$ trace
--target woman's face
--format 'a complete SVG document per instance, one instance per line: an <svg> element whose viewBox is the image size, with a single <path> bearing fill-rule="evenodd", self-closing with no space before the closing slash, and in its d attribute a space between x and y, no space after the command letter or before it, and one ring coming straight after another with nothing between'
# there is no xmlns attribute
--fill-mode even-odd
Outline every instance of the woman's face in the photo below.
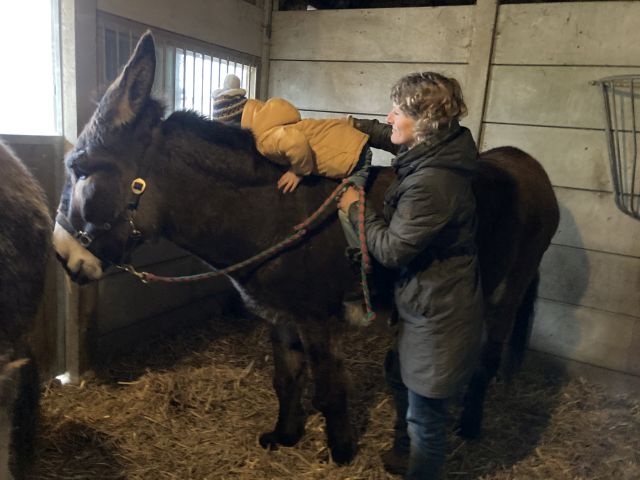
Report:
<svg viewBox="0 0 640 480"><path fill-rule="evenodd" d="M404 113L398 106L394 104L386 119L388 124L392 126L391 142L397 145L405 145L410 146L414 141L414 130L415 120Z"/></svg>

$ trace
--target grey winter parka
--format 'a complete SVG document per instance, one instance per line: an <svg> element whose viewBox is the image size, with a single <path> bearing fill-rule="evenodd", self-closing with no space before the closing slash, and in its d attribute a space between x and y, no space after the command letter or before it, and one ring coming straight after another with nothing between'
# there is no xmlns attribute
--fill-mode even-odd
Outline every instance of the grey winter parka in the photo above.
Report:
<svg viewBox="0 0 640 480"><path fill-rule="evenodd" d="M478 153L470 131L457 123L431 140L400 151L392 163L398 177L386 192L383 219L370 209L365 216L367 245L371 254L384 266L399 271L395 289L395 297L400 319L398 342L402 379L409 389L423 396L434 398L449 398L467 381L475 366L482 340L483 328L483 301L475 243L476 205L471 182L477 167ZM355 126L370 135L371 146L392 151L396 148L390 141L391 127L373 120L357 120ZM357 228L357 203L349 208L349 220Z"/></svg>

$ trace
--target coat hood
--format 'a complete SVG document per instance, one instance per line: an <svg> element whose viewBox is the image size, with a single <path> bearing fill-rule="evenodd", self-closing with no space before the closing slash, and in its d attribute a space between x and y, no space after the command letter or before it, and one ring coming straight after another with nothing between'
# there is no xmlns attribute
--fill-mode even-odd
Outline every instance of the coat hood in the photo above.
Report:
<svg viewBox="0 0 640 480"><path fill-rule="evenodd" d="M478 151L470 131L456 122L450 128L433 138L426 140L410 149L401 151L398 156L393 159L392 165L401 179L420 169L428 167L435 167L459 170L471 174L475 173L478 168Z"/></svg>
<svg viewBox="0 0 640 480"><path fill-rule="evenodd" d="M301 120L300 114L296 107L286 100L281 98L274 97L265 102L253 99L248 100L244 107L241 123L242 128L250 128L258 139L264 133L274 127L297 123Z"/></svg>

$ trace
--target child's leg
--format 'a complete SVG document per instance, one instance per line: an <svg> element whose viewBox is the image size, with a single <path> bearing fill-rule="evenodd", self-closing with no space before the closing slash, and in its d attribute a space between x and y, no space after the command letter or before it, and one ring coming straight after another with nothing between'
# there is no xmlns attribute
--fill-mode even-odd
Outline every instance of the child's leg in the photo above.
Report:
<svg viewBox="0 0 640 480"><path fill-rule="evenodd" d="M359 248L360 247L358 235L351 223L348 217L348 215L341 210L338 210L338 215L349 247L354 248Z"/></svg>

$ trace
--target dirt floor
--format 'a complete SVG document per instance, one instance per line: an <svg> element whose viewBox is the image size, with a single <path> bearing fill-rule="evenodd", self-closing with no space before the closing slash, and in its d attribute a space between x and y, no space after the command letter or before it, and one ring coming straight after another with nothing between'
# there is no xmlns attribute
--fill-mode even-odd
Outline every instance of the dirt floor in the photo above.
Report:
<svg viewBox="0 0 640 480"><path fill-rule="evenodd" d="M273 428L277 412L277 401L271 385L272 362L267 329L255 321L227 316L173 338L158 339L105 366L78 386L63 386L53 383L45 389L38 453L28 480L73 479L186 480L217 479L395 479L384 471L378 454L391 445L393 414L389 395L385 392L381 364L389 339L386 334L364 329L349 331L345 342L347 362L353 380L353 415L360 434L360 450L353 464L341 468L329 461L322 416L311 410L306 434L296 447L265 451L258 445L258 435ZM500 383L493 386L489 397L483 439L472 443L464 442L453 434L458 406L453 406L446 479L610 479L623 480L640 479L640 403L637 398L610 395L604 390L579 379L569 381L550 378L530 370L521 373L508 390Z"/></svg>

